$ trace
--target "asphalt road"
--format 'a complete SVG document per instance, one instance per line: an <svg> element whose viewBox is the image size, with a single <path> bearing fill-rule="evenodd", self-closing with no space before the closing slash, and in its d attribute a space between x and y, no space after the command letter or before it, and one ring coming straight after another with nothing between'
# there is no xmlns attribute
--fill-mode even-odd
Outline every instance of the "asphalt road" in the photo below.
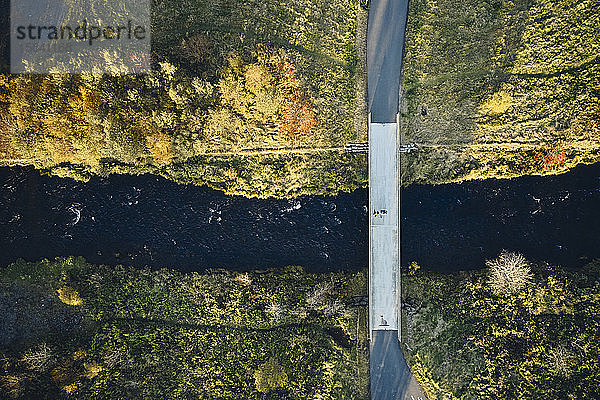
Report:
<svg viewBox="0 0 600 400"><path fill-rule="evenodd" d="M424 400L426 399L419 386L408 367L400 349L398 340L397 331L387 330L374 330L372 333L370 365L371 393L371 399L382 400Z"/></svg>
<svg viewBox="0 0 600 400"><path fill-rule="evenodd" d="M399 313L399 217L398 147L397 123L370 123L369 128L369 304L369 324L371 332L370 364L371 378L371 400L416 400L425 398L418 384L412 375L404 359L398 338L400 324L398 319Z"/></svg>
<svg viewBox="0 0 600 400"><path fill-rule="evenodd" d="M408 7L408 0L370 0L367 42L367 59L368 81L369 109L371 113L371 122L380 123L395 122L398 109L400 76L404 43L404 34L406 26Z"/></svg>

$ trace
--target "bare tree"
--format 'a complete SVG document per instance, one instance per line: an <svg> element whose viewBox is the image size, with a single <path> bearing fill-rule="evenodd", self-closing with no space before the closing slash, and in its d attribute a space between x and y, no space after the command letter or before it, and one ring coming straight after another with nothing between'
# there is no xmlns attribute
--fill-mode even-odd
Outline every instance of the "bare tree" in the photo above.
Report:
<svg viewBox="0 0 600 400"><path fill-rule="evenodd" d="M549 352L549 356L551 363L553 369L559 376L568 378L572 375L571 365L575 358L572 352L563 345L559 345L558 347L554 348Z"/></svg>
<svg viewBox="0 0 600 400"><path fill-rule="evenodd" d="M283 306L278 303L272 303L267 306L265 310L271 317L275 322L279 321L284 316L285 310Z"/></svg>
<svg viewBox="0 0 600 400"><path fill-rule="evenodd" d="M30 367L29 368L35 371L40 372L46 371L52 364L54 360L54 356L49 346L48 347L44 342L36 347L32 348L25 352L21 360Z"/></svg>
<svg viewBox="0 0 600 400"><path fill-rule="evenodd" d="M314 289L306 293L306 302L309 307L313 308L317 308L325 303L328 297L333 291L333 285L329 282L323 282L315 287Z"/></svg>
<svg viewBox="0 0 600 400"><path fill-rule="evenodd" d="M344 304L338 300L331 300L327 305L324 310L324 312L326 316L332 316L340 314L346 311L345 308Z"/></svg>
<svg viewBox="0 0 600 400"><path fill-rule="evenodd" d="M521 253L503 251L496 259L486 261L486 265L490 270L489 284L494 292L499 295L510 295L516 293L531 283L533 277L528 262Z"/></svg>

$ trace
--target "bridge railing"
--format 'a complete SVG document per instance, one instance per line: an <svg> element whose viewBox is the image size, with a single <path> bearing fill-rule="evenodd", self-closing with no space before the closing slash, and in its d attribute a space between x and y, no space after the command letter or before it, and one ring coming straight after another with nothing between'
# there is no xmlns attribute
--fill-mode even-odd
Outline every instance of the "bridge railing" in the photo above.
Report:
<svg viewBox="0 0 600 400"><path fill-rule="evenodd" d="M349 153L367 153L369 150L368 142L353 142L346 144L344 150ZM397 150L401 153L410 153L411 151L418 150L418 146L414 143L399 145Z"/></svg>

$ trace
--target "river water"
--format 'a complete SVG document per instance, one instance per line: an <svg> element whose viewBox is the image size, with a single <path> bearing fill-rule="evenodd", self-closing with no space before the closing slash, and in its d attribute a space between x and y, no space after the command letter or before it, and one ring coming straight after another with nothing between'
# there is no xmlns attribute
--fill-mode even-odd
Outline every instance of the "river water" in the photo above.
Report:
<svg viewBox="0 0 600 400"><path fill-rule="evenodd" d="M359 191L334 197L307 197L290 200L262 200L226 195L219 191L191 185L178 185L157 176L113 175L107 178L95 178L86 183L42 175L29 168L0 169L0 203L0 223L3 227L0 239L0 266L20 258L29 260L66 255L82 255L91 262L112 264L119 263L140 266L172 267L187 271L215 268L247 269L299 265L315 271L338 269L359 269L367 263L366 191Z"/></svg>
<svg viewBox="0 0 600 400"><path fill-rule="evenodd" d="M177 268L184 271L224 268L240 270L298 265L312 271L358 270L368 264L367 191L361 190L332 197L307 196L289 200L270 199L260 200L227 195L209 188L175 184L157 176L114 175L107 178L97 177L86 183L41 175L33 168L0 168L0 266L19 259L33 260L78 254L95 263ZM510 180L491 180L437 186L415 185L402 191L402 265L416 261L425 269L439 271L482 268L485 260L495 256L503 249L520 251L531 259L576 267L600 254L600 165L579 167L570 173L551 177L527 177Z"/></svg>

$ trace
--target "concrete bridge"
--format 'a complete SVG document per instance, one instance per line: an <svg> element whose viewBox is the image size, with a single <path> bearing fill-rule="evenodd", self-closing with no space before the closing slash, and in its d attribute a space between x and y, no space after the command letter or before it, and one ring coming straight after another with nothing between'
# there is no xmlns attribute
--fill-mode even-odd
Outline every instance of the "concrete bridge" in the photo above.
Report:
<svg viewBox="0 0 600 400"><path fill-rule="evenodd" d="M400 148L398 111L401 67L408 8L408 0L370 0L367 46L368 86L369 100L369 136L368 140L369 168L369 308L371 399L376 400L408 399L413 400L426 399L405 362L400 346L401 319L400 250L400 185L399 166Z"/></svg>

